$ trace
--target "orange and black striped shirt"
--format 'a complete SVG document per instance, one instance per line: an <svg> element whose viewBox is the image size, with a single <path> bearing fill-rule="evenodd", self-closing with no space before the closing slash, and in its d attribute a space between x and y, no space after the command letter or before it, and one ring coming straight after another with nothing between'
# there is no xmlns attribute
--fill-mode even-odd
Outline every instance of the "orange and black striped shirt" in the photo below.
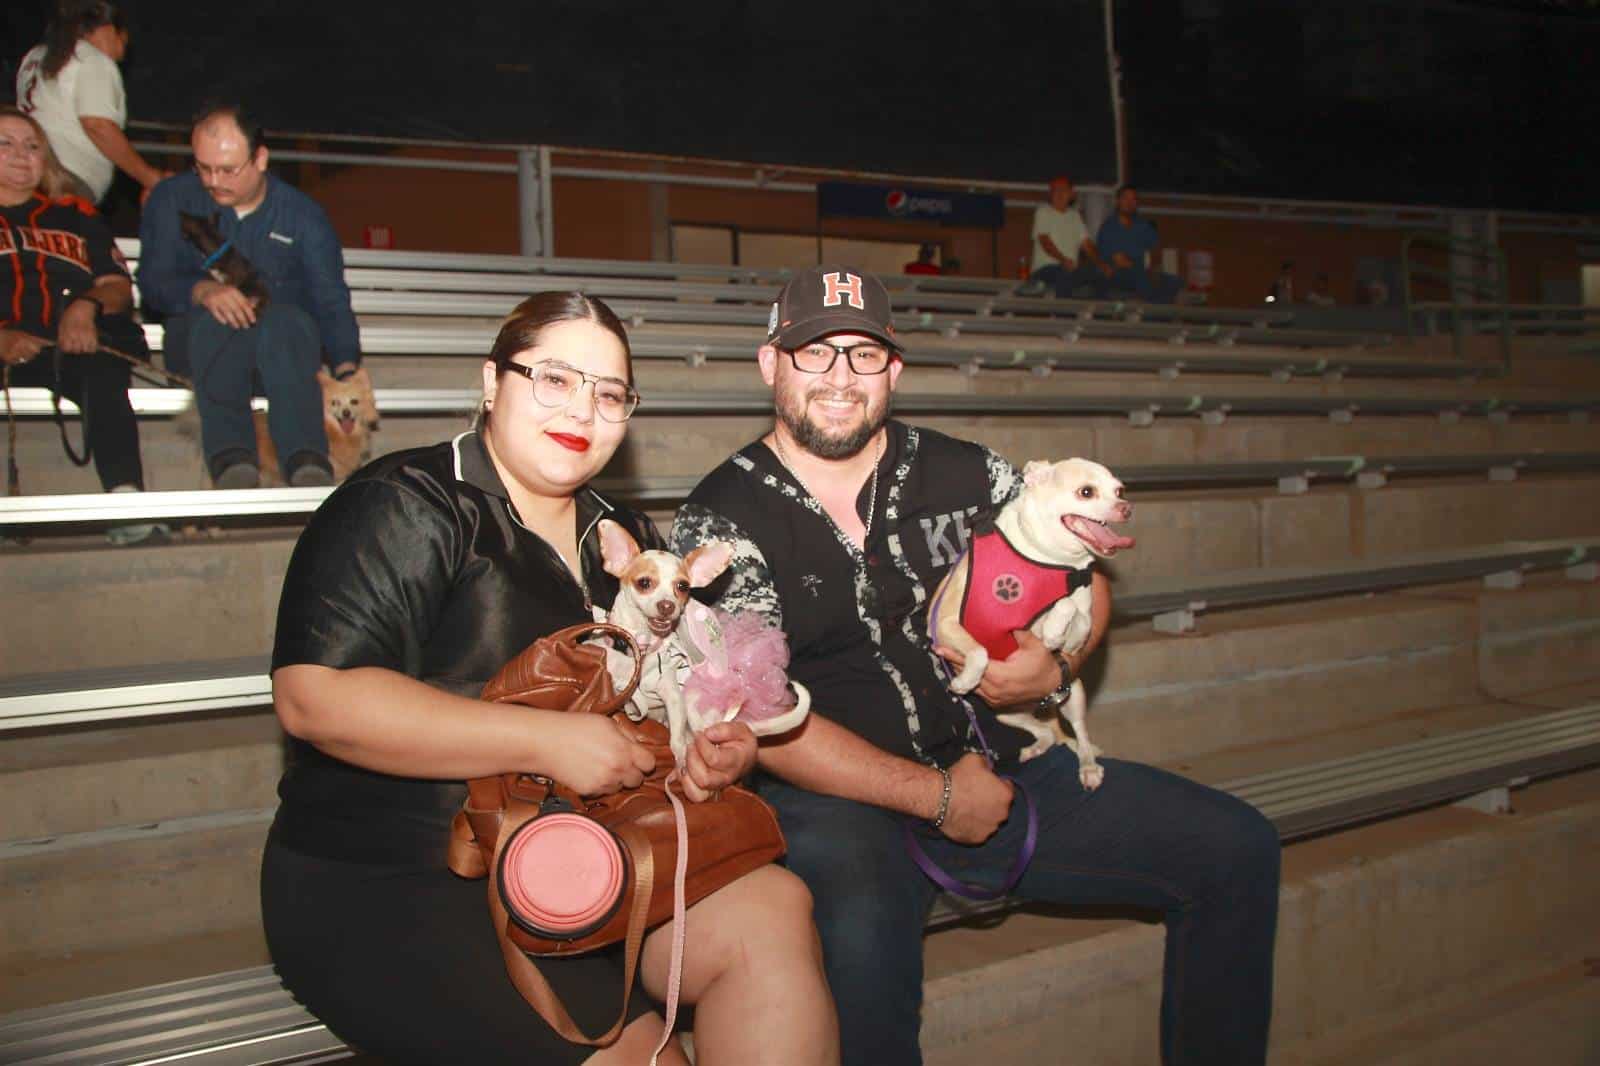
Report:
<svg viewBox="0 0 1600 1066"><path fill-rule="evenodd" d="M50 199L37 194L18 205L0 207L0 327L16 327L42 336L54 336L62 309L77 295L92 287L98 277L130 275L108 227L91 204L77 198Z"/></svg>

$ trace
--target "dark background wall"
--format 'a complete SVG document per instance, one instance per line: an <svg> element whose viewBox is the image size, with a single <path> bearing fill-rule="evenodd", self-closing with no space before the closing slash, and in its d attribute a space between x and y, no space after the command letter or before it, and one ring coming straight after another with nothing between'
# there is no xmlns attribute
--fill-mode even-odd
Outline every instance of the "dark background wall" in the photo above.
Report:
<svg viewBox="0 0 1600 1066"><path fill-rule="evenodd" d="M282 0L217 7L178 0L127 0L135 37L125 72L134 117L183 122L199 97L216 87L241 93L277 128L580 146L930 175L1037 181L1065 169L1084 182L1111 182L1116 174L1101 14L1098 0L1035 0L960 7L872 0L804 5L763 0L698 0L670 5L639 0L542 0L533 4ZM1600 103L1592 68L1600 54L1600 7L1588 0L1118 0L1115 17L1127 99L1131 176L1150 190L1576 211L1596 209ZM0 47L8 92L17 60L43 29L42 4L10 3Z"/></svg>

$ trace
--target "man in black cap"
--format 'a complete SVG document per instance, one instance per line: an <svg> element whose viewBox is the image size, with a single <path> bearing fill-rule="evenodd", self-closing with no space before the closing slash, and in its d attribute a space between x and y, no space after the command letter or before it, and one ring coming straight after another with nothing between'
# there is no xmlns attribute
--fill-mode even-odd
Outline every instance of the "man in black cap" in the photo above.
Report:
<svg viewBox="0 0 1600 1066"><path fill-rule="evenodd" d="M974 699L953 694L927 630L927 604L942 575L960 558L977 515L1006 503L1022 484L1012 465L985 447L890 419L890 406L905 363L884 287L868 273L844 266L821 266L795 276L774 303L758 367L774 394L775 428L709 473L678 511L671 540L680 553L715 537L735 544L734 560L717 592L722 609L758 611L785 631L791 652L790 676L810 688L814 712L803 727L762 745L759 787L781 816L790 866L811 887L829 980L840 1012L842 1062L867 1066L919 1063L923 924L942 868L970 884L1002 889L1021 858L1028 861L1012 892L1023 899L1144 906L1163 912L1168 930L1161 1035L1164 1062L1241 1066L1266 1060L1280 849L1272 823L1240 800L1148 766L1105 758L1106 780L1092 795L1081 787L1075 753L1060 745L1019 766L1018 753L1033 738L1000 722L991 708L1053 700L1105 633L1110 611L1108 583L1096 573L1093 633L1081 652L1058 659L1025 631L1013 656L991 664Z"/></svg>

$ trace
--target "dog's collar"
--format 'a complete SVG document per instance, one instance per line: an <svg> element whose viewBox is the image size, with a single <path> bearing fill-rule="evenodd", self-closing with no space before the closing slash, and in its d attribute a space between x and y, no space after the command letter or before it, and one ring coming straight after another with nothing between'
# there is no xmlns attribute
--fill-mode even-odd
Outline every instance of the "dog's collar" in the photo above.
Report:
<svg viewBox="0 0 1600 1066"><path fill-rule="evenodd" d="M212 253L202 262L201 269L207 271L224 255L232 248L232 239L228 238Z"/></svg>

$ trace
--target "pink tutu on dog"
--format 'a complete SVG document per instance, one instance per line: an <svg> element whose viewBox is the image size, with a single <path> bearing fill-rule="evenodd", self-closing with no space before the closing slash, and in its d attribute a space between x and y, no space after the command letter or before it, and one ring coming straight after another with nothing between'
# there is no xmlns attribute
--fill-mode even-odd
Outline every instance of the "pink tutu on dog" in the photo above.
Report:
<svg viewBox="0 0 1600 1066"><path fill-rule="evenodd" d="M739 720L759 734L786 730L799 723L809 705L804 689L790 684L786 671L790 658L784 633L753 612L723 612L692 603L684 618L687 640L705 657L691 666L684 687L686 702L704 725L714 721Z"/></svg>

